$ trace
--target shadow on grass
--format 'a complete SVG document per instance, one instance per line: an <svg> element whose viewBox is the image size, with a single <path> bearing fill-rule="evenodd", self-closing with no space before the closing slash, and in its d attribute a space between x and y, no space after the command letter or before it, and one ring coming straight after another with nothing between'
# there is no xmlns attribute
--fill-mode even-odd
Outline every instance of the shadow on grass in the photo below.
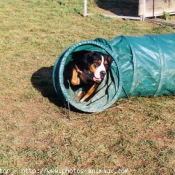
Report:
<svg viewBox="0 0 175 175"><path fill-rule="evenodd" d="M50 102L55 104L55 105L59 107L63 107L64 105L59 98L55 91L52 80L52 74L53 66L49 67L43 67L38 70L35 72L33 74L31 78L31 82L34 88L41 92L41 93L44 97L48 98Z"/></svg>

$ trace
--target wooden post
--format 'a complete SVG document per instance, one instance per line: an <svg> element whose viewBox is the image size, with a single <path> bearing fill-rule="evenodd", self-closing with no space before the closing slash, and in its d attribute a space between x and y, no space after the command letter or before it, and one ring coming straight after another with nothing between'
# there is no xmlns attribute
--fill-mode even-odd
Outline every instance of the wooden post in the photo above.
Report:
<svg viewBox="0 0 175 175"><path fill-rule="evenodd" d="M83 16L85 16L86 18L87 14L87 0L84 0L84 12Z"/></svg>
<svg viewBox="0 0 175 175"><path fill-rule="evenodd" d="M146 0L143 0L143 16L142 20L144 21L144 20L146 16Z"/></svg>

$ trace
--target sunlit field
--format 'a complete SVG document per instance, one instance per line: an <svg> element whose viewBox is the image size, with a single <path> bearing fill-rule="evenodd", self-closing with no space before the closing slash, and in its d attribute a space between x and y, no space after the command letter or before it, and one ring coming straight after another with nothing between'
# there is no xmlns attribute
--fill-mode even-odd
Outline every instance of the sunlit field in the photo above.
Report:
<svg viewBox="0 0 175 175"><path fill-rule="evenodd" d="M102 174L108 173L113 174L152 174L156 175L163 174L175 174L175 96L146 98L140 97L128 99L122 99L118 101L110 108L100 113L95 113L89 114L78 112L73 110L70 112L71 120L67 119L68 111L60 101L54 90L51 77L54 63L59 55L70 46L82 40L91 40L101 37L109 40L121 35L132 35L157 34L170 33L175 32L173 28L167 26L150 23L145 21L127 20L103 17L100 12L105 9L100 9L95 2L89 0L88 7L88 11L94 14L87 17L83 17L83 1L73 0L5 0L0 2L0 80L0 174L58 174L61 172L64 174L93 174L97 173Z"/></svg>

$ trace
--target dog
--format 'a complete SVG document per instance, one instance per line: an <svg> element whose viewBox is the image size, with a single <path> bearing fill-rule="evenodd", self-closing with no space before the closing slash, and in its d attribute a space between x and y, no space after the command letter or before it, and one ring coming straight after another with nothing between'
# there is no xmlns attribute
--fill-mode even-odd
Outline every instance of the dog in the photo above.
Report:
<svg viewBox="0 0 175 175"><path fill-rule="evenodd" d="M83 90L78 93L75 97L74 99L77 101L81 102L88 101L88 99L92 96L99 85L105 78L109 70L112 60L110 56L97 51L91 51L93 52L82 53L84 54L79 54L78 56L82 55L82 58L76 58L71 61L66 65L64 73L64 77L68 80L70 85L74 87L78 87L82 86Z"/></svg>

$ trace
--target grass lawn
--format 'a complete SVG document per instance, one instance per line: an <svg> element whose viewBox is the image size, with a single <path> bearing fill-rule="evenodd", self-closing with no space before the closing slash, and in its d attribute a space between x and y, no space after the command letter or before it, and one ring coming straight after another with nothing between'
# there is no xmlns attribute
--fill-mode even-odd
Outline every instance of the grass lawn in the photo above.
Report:
<svg viewBox="0 0 175 175"><path fill-rule="evenodd" d="M87 174L96 170L96 173L104 174L101 170L107 170L117 174L161 174L175 174L175 97L133 98L129 101L125 99L117 101L114 107L100 113L91 114L81 113L71 111L72 120L67 120L67 111L59 102L52 85L51 75L54 62L61 53L64 50L75 43L84 40L92 40L99 37L102 37L110 40L119 35L137 35L171 33L175 31L171 28L163 25L158 25L151 23L131 20L113 19L104 17L99 14L100 10L93 1L89 1L88 10L95 14L88 17L82 17L83 9L83 1L72 0L0 0L0 9L0 86L0 174L58 174L57 170L64 170L63 174L76 174L75 170L81 170L81 174Z"/></svg>

